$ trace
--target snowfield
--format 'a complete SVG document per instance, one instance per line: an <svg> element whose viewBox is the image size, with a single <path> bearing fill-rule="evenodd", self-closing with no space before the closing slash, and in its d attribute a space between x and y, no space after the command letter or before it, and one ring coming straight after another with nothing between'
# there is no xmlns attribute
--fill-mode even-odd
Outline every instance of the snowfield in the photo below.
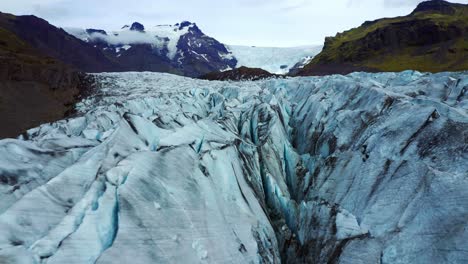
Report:
<svg viewBox="0 0 468 264"><path fill-rule="evenodd" d="M107 73L94 75L100 84L94 95L78 104L78 116L31 129L19 139L0 140L0 263L278 263L283 262L318 263L466 263L468 234L468 73L426 74L408 71L400 73L356 73L344 76L273 79L254 82L211 82L158 73Z"/></svg>

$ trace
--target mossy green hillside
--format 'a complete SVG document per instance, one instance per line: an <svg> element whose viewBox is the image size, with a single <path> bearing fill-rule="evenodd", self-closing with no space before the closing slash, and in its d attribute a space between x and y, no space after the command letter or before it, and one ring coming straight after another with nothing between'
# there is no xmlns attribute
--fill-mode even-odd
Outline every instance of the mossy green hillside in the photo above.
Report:
<svg viewBox="0 0 468 264"><path fill-rule="evenodd" d="M327 37L323 51L313 59L311 63L304 68L305 72L312 71L321 65L331 64L336 65L344 64L376 71L400 71L410 69L430 72L468 70L468 5L458 4L452 4L445 2L453 12L447 13L432 10L416 11L407 16L382 19L365 23L360 26L338 34L334 37ZM336 71L339 73L339 66Z"/></svg>

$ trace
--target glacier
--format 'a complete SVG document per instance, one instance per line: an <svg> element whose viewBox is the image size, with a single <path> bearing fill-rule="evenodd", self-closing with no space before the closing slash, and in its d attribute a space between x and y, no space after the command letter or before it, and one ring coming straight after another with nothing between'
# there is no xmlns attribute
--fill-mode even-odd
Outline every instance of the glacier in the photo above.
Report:
<svg viewBox="0 0 468 264"><path fill-rule="evenodd" d="M468 262L467 242L468 190L468 72L431 74L407 71L399 73L355 73L344 76L307 77L238 82L203 81L162 73L108 73L94 74L97 84L95 92L77 105L76 116L31 129L16 139L0 139L0 263L464 263Z"/></svg>
<svg viewBox="0 0 468 264"><path fill-rule="evenodd" d="M322 50L323 46L321 45L290 47L264 47L250 46L228 45L227 48L231 52L233 57L237 59L237 63L236 67L240 67L243 66L253 68L260 68L274 74L288 74L290 70L297 68L301 68L309 62Z"/></svg>

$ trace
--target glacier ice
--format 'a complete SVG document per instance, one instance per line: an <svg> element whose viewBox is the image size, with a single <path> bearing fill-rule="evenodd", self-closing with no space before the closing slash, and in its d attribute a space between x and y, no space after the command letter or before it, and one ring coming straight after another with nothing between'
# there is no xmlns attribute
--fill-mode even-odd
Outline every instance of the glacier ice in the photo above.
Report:
<svg viewBox="0 0 468 264"><path fill-rule="evenodd" d="M342 76L272 79L253 82L212 82L159 73L104 73L94 75L99 85L92 95L77 105L77 116L31 129L17 139L0 140L0 263L334 263L467 263L468 166L468 73L430 74L408 71L399 73L358 73Z"/></svg>
<svg viewBox="0 0 468 264"><path fill-rule="evenodd" d="M260 68L275 74L287 74L293 67L300 67L307 64L311 59L321 51L323 47L321 45L283 48L279 47L266 47L248 46L228 45L227 48L238 61L236 67L240 67L243 66L253 68Z"/></svg>

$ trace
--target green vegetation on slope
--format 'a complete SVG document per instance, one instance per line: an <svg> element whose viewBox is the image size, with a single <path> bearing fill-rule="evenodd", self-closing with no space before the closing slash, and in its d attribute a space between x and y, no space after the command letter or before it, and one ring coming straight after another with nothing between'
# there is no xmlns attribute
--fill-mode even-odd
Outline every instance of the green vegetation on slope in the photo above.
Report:
<svg viewBox="0 0 468 264"><path fill-rule="evenodd" d="M387 18L365 23L359 27L338 34L334 37L326 38L323 51L310 62L299 75L338 73L345 73L357 70L380 71L400 71L409 69L432 72L468 70L468 5L454 4L439 0L422 3L412 14L403 17Z"/></svg>

